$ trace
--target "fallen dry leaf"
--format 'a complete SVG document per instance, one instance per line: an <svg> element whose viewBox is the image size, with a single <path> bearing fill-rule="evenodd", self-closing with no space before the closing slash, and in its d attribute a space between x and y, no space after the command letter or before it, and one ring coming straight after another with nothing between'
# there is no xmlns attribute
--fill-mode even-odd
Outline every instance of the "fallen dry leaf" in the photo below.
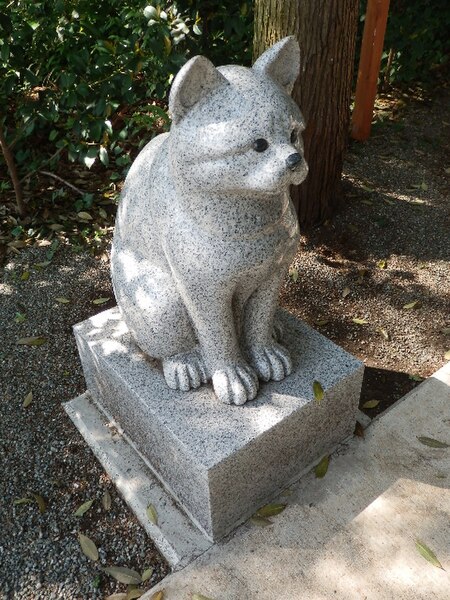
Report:
<svg viewBox="0 0 450 600"><path fill-rule="evenodd" d="M294 283L297 282L298 278L298 270L295 268L291 268L289 271L289 276Z"/></svg>
<svg viewBox="0 0 450 600"><path fill-rule="evenodd" d="M45 513L47 505L46 501L44 499L41 495L34 493L32 495L38 507L41 514Z"/></svg>
<svg viewBox="0 0 450 600"><path fill-rule="evenodd" d="M144 590L137 588L132 588L130 589L129 589L126 595L126 600L134 600L141 597L144 593Z"/></svg>
<svg viewBox="0 0 450 600"><path fill-rule="evenodd" d="M403 309L407 309L407 310L420 308L421 306L421 305L420 301L416 300L414 301L413 301L404 305L403 304Z"/></svg>
<svg viewBox="0 0 450 600"><path fill-rule="evenodd" d="M147 581L152 575L154 571L155 570L151 567L149 568L144 570L141 577L142 581L143 582Z"/></svg>
<svg viewBox="0 0 450 600"><path fill-rule="evenodd" d="M354 432L354 435L358 437L364 438L364 429L362 425L359 421L356 421Z"/></svg>
<svg viewBox="0 0 450 600"><path fill-rule="evenodd" d="M48 339L42 336L29 336L31 337L20 338L17 342L18 345L36 346L40 346L46 343L47 340Z"/></svg>
<svg viewBox="0 0 450 600"><path fill-rule="evenodd" d="M105 510L108 511L111 509L112 501L111 496L108 490L105 490L105 491L102 497L102 505Z"/></svg>
<svg viewBox="0 0 450 600"><path fill-rule="evenodd" d="M325 455L317 465L315 468L315 472L316 478L323 478L327 472L329 464L329 455Z"/></svg>
<svg viewBox="0 0 450 600"><path fill-rule="evenodd" d="M424 436L417 436L417 439L424 445L434 448L449 448L450 446L450 445L444 442L442 442L433 438L428 437Z"/></svg>
<svg viewBox="0 0 450 600"><path fill-rule="evenodd" d="M443 570L444 570L442 565L438 559L436 555L426 544L419 540L415 540L415 544L418 551L424 558L434 566Z"/></svg>
<svg viewBox="0 0 450 600"><path fill-rule="evenodd" d="M370 401L366 401L362 406L362 408L368 409L372 409L379 405L380 400L368 400Z"/></svg>
<svg viewBox="0 0 450 600"><path fill-rule="evenodd" d="M82 517L91 507L94 502L94 500L90 500L88 501L79 506L79 508L74 512L74 516Z"/></svg>
<svg viewBox="0 0 450 600"><path fill-rule="evenodd" d="M80 545L83 552L87 557L93 561L97 561L99 557L98 551L96 546L94 542L88 537L83 534L79 533L78 536Z"/></svg>
<svg viewBox="0 0 450 600"><path fill-rule="evenodd" d="M250 522L255 525L261 527L266 527L272 524L272 520L271 522L270 519L264 517L260 517L255 515L256 516L254 516L250 518Z"/></svg>
<svg viewBox="0 0 450 600"><path fill-rule="evenodd" d="M142 579L140 575L135 571L126 567L111 566L113 567L103 567L103 571L115 578L118 581L127 585L132 584L138 584L142 583Z"/></svg>
<svg viewBox="0 0 450 600"><path fill-rule="evenodd" d="M277 515L284 511L287 505L280 503L271 503L264 506L257 510L254 516L262 518L265 518Z"/></svg>
<svg viewBox="0 0 450 600"><path fill-rule="evenodd" d="M96 299L95 299L91 302L95 305L100 305L104 304L110 300L110 298L108 297L101 297Z"/></svg>
<svg viewBox="0 0 450 600"><path fill-rule="evenodd" d="M27 408L31 403L33 398L33 394L31 390L25 397L22 406L23 408Z"/></svg>
<svg viewBox="0 0 450 600"><path fill-rule="evenodd" d="M324 395L324 391L322 386L320 382L314 380L313 385L313 389L314 397L317 402L319 402L323 399Z"/></svg>

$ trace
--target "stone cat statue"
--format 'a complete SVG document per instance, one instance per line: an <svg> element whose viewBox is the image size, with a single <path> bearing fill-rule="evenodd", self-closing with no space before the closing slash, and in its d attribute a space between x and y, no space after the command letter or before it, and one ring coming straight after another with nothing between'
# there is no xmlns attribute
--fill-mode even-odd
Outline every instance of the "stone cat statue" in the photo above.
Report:
<svg viewBox="0 0 450 600"><path fill-rule="evenodd" d="M299 71L299 47L294 37L287 37L264 52L251 68L228 66L217 68L205 57L196 56L184 65L173 82L168 103L173 125L170 132L156 136L138 155L127 176L118 211L111 255L113 287L121 314L137 344L149 356L161 360L165 379L170 388L187 391L211 380L215 395L225 403L240 405L256 397L259 381L281 380L291 372L292 366L288 350L276 339L274 321L280 284L287 268L295 254L299 236L297 219L289 194L289 185L302 183L307 173L301 135L304 125L303 117L290 95Z"/></svg>

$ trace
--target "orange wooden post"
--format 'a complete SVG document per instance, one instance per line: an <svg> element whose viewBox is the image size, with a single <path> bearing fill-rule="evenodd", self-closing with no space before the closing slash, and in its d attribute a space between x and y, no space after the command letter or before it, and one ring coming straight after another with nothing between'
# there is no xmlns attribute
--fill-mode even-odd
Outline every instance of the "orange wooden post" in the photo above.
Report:
<svg viewBox="0 0 450 600"><path fill-rule="evenodd" d="M361 141L367 140L370 134L373 111L377 90L377 82L379 73L385 33L389 8L389 0L368 0L361 50L355 97L355 103L352 118L352 125L351 136L355 139Z"/></svg>

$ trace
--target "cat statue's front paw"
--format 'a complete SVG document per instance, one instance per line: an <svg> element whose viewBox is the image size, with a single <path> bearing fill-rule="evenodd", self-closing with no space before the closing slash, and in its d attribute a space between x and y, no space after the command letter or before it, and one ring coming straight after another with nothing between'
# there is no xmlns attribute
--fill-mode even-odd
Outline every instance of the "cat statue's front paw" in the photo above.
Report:
<svg viewBox="0 0 450 600"><path fill-rule="evenodd" d="M292 372L292 363L290 355L287 349L278 343L273 342L269 344L256 344L251 346L247 351L250 364L253 366L259 378L263 381L267 382L271 380L277 381L281 381Z"/></svg>
<svg viewBox="0 0 450 600"><path fill-rule="evenodd" d="M207 382L207 376L206 369L201 352L197 349L192 350L194 351L179 354L169 357L163 360L163 371L166 382L169 388L177 390L186 391L193 389L197 389L202 384Z"/></svg>
<svg viewBox="0 0 450 600"><path fill-rule="evenodd" d="M241 363L228 365L214 372L212 380L213 388L216 395L221 401L227 404L243 405L249 400L255 399L257 393L259 384L257 375L253 369L242 361Z"/></svg>

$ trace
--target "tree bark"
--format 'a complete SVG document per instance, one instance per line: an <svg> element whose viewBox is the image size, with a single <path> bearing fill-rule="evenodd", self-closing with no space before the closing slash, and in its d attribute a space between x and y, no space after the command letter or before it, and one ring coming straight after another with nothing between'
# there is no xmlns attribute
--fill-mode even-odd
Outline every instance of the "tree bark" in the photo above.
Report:
<svg viewBox="0 0 450 600"><path fill-rule="evenodd" d="M350 112L350 104L359 0L255 0L255 22L254 57L259 56L266 48L287 35L295 35L299 41L301 52L301 72L294 89L293 96L303 112L307 125L304 135L305 157L309 167L309 175L303 184L292 188L292 198L298 213L300 224L306 227L322 222L331 217L337 207L340 195L340 184L344 154L348 139Z"/></svg>
<svg viewBox="0 0 450 600"><path fill-rule="evenodd" d="M2 128L2 119L0 119L0 146L8 168L15 192L17 208L18 213L20 217L25 217L27 212L25 204L23 200L22 190L14 160L14 158L6 141Z"/></svg>

